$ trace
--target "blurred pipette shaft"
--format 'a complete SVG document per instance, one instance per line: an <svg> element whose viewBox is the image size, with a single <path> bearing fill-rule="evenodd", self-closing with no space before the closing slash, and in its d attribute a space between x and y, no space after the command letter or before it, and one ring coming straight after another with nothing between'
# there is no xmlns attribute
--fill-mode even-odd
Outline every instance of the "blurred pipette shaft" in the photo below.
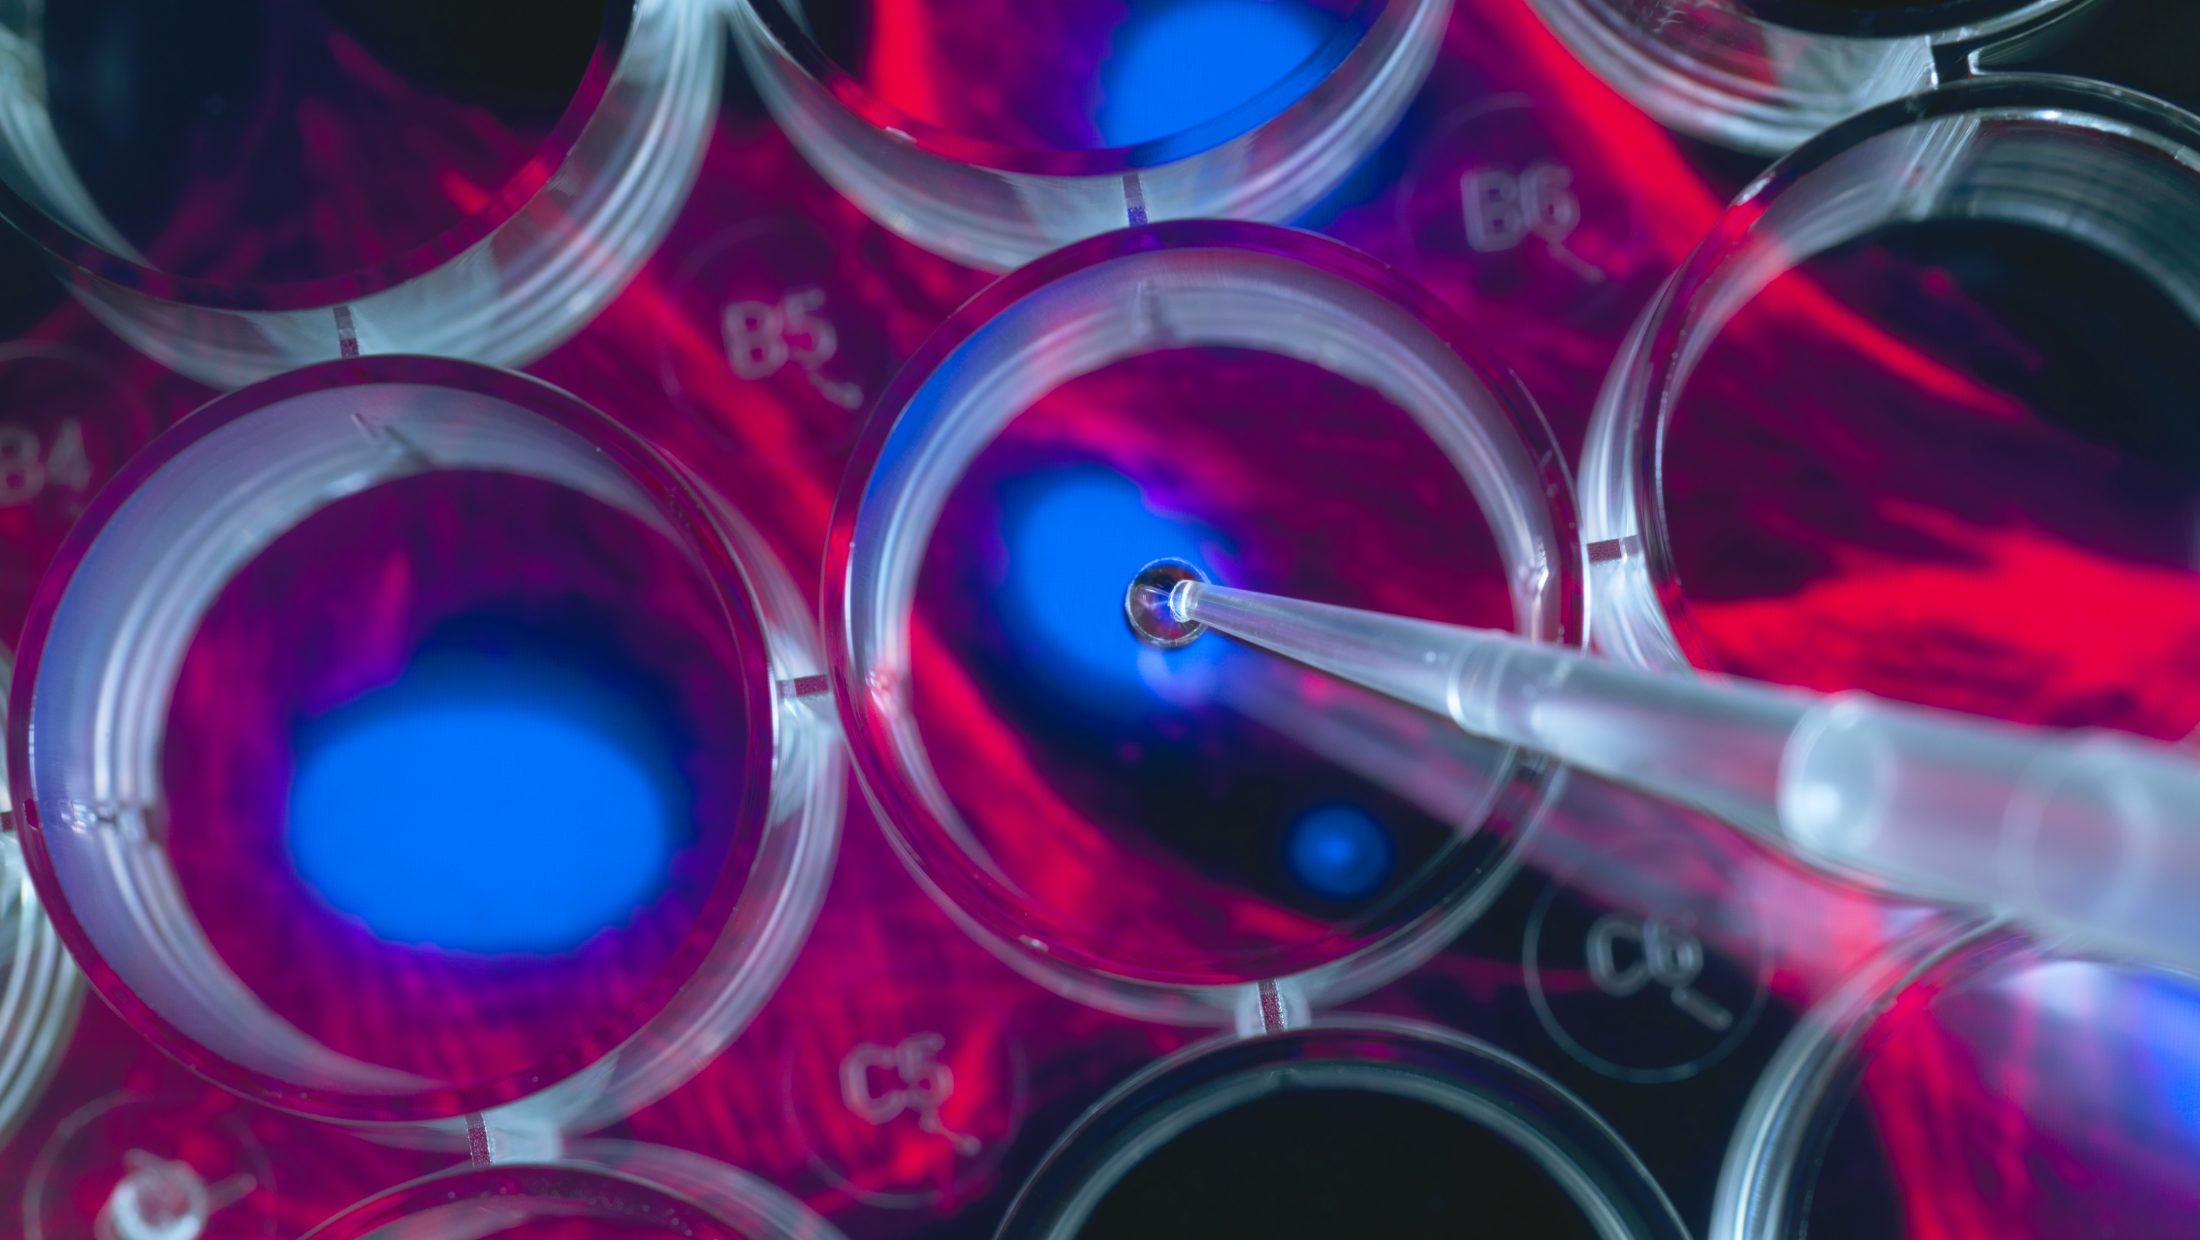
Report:
<svg viewBox="0 0 2200 1240"><path fill-rule="evenodd" d="M1725 819L1820 867L1911 894L2016 915L2045 930L2080 934L2095 944L2191 971L2200 967L2200 763L2181 750L2120 734L2033 729L1887 702L1857 692L1825 696L1737 680L1644 672L1506 633L1438 624L1188 581L1175 586L1170 605L1177 615L1447 717L1467 732L1551 755L1577 768Z"/></svg>

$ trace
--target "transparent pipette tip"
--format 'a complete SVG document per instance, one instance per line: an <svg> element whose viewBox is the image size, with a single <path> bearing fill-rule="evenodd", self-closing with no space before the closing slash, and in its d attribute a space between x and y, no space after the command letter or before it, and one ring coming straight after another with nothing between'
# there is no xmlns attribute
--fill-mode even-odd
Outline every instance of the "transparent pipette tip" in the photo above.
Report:
<svg viewBox="0 0 2200 1240"><path fill-rule="evenodd" d="M1146 643L1162 649L1172 649L1187 645L1206 631L1206 624L1189 618L1188 609L1178 606L1180 586L1193 582L1205 584L1209 581L1200 569L1180 559L1162 558L1148 563L1133 579L1125 595L1124 610L1129 626Z"/></svg>

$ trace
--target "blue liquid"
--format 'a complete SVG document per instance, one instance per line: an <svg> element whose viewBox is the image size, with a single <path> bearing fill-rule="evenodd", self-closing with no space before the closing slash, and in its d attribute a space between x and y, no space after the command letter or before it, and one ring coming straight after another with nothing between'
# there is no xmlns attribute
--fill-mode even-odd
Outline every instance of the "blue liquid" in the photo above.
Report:
<svg viewBox="0 0 2200 1240"><path fill-rule="evenodd" d="M1346 0L793 0L826 55L876 100L961 139L1046 151L1077 151L1137 145L1174 137L1226 116L1291 81L1303 91L1345 54L1341 33L1364 29L1377 7ZM1241 116L1240 132L1270 120L1299 93L1284 88L1258 112Z"/></svg>
<svg viewBox="0 0 2200 1240"><path fill-rule="evenodd" d="M1307 6L1258 0L1199 0L1166 8L1140 9L1115 32L1110 56L1101 64L1101 101L1096 118L1103 141L1112 146L1127 146L1163 138L1217 118L1280 81L1315 54L1336 28L1335 18Z"/></svg>
<svg viewBox="0 0 2200 1240"><path fill-rule="evenodd" d="M548 662L470 655L434 655L416 661L398 682L344 705L308 726L291 794L288 844L297 874L337 911L357 919L383 940L473 954L555 954L571 951L606 929L626 924L658 895L679 840L681 783L660 738L637 709L609 690Z"/></svg>
<svg viewBox="0 0 2200 1240"><path fill-rule="evenodd" d="M1136 481L1100 467L1077 467L1019 480L1004 491L1005 538L995 572L1012 618L1012 633L1035 637L1031 667L1076 695L1088 707L1138 711L1153 707L1155 689L1182 684L1221 657L1221 643L1205 643L1166 653L1142 643L1125 621L1121 603L1125 585L1147 562L1160 557L1180 558L1215 576L1218 536L1209 527L1156 506Z"/></svg>
<svg viewBox="0 0 2200 1240"><path fill-rule="evenodd" d="M1365 811L1341 805L1318 808L1297 821L1290 830L1286 846L1289 869L1300 882L1319 895L1336 900L1358 900L1373 894L1390 876L1394 861L1394 848L1387 830Z"/></svg>

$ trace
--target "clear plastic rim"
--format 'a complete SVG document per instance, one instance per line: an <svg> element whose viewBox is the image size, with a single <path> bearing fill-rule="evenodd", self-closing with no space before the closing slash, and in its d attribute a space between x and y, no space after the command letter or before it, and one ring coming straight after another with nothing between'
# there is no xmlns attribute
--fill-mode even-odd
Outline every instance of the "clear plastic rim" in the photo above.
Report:
<svg viewBox="0 0 2200 1240"><path fill-rule="evenodd" d="M1641 1162L1608 1125L1558 1083L1498 1048L1438 1027L1401 1020L1355 1017L1252 1038L1220 1036L1154 1063L1111 1091L1064 1134L1019 1191L998 1233L1002 1237L1072 1238L1107 1192L1141 1159L1194 1125L1245 1102L1290 1089L1332 1086L1388 1093L1443 1107L1482 1125L1527 1154L1560 1183L1607 1240L1685 1240L1687 1228Z"/></svg>
<svg viewBox="0 0 2200 1240"><path fill-rule="evenodd" d="M1810 0L1721 0L1709 17L1714 23L1759 32L1768 44L1764 59L1790 76L1785 82L1771 82L1719 57L1734 51L1715 33L1693 48L1680 37L1644 30L1644 18L1621 0L1530 0L1542 20L1592 70L1669 128L1760 155L1779 155L1865 108L1932 87L1941 77L1936 48L1973 48L1986 41L2017 36L2098 0L1954 0L1893 10L1862 10Z"/></svg>
<svg viewBox="0 0 2200 1240"><path fill-rule="evenodd" d="M464 1166L423 1177L367 1198L308 1231L303 1240L439 1240L452 1234L436 1216L446 1209L471 1206L480 1210L463 1221L498 1226L523 1220L528 1203L548 1205L556 1217L626 1222L710 1240L843 1240L839 1231L790 1195L758 1177L688 1151L616 1141L578 1142L553 1162Z"/></svg>
<svg viewBox="0 0 2200 1240"><path fill-rule="evenodd" d="M1683 594L1669 538L1661 481L1666 421L1697 359L1734 311L1781 271L1889 222L1928 218L1959 152L1981 126L2012 121L2089 136L2112 135L2161 166L2181 169L2180 197L2200 212L2200 118L2144 94L2087 80L2047 75L1994 74L1968 80L1871 110L1831 129L1774 164L1741 195L1643 313L1613 365L1589 428L1581 473L1584 535L1592 568L1592 621L1600 647L1638 666L1685 672L1704 646L1679 604ZM1975 200L1966 203L1965 218L1998 218L2076 234L2175 284L2179 301L2200 316L2200 252L2173 266L2164 253L2144 254L2121 232L2129 223L2018 202L1984 212ZM1838 162L1873 143L1908 139L1910 156L1931 156L1920 177L1887 178L1876 202L1839 201L1825 209L1808 194L1844 170Z"/></svg>
<svg viewBox="0 0 2200 1240"><path fill-rule="evenodd" d="M0 178L0 214L64 265L153 298L211 308L247 311L321 308L386 290L453 259L491 235L557 176L583 130L592 123L628 46L635 25L666 7L655 0L607 0L596 44L572 99L518 176L500 188L487 202L442 234L395 257L354 273L290 282L246 285L174 275L107 251L55 219Z"/></svg>
<svg viewBox="0 0 2200 1240"><path fill-rule="evenodd" d="M725 54L715 0L611 0L610 16L630 12L616 45L600 42L584 91L566 115L552 148L462 227L374 271L316 281L232 286L170 277L118 259L109 249L126 247L115 237L83 242L24 199L34 192L69 199L68 187L33 180L0 201L0 212L22 222L86 307L139 352L213 388L231 388L319 360L365 353L419 352L517 366L562 342L614 299L664 237L697 177L712 127ZM42 115L18 109L24 158L43 168L58 159L49 125L43 138L33 131Z"/></svg>
<svg viewBox="0 0 2200 1240"><path fill-rule="evenodd" d="M882 396L844 477L827 548L823 614L834 696L862 784L899 856L940 905L981 942L1032 979L1082 1002L1143 1018L1203 1023L1228 1022L1251 985L1125 974L1116 964L1034 936L1010 883L977 867L937 864L957 847L958 826L927 766L914 774L902 755L921 755L922 745L898 708L899 687L906 684L910 604L922 552L948 488L984 440L1018 411L994 377L1030 371L1023 353L974 366L962 352L1028 300L1077 278L1136 280L1152 261L1171 253L1196 254L1202 281L1224 281L1232 269L1290 271L1320 280L1320 294L1298 293L1301 312L1286 325L1291 332L1317 331L1304 307L1320 299L1339 320L1364 326L1359 314L1379 313L1404 357L1388 359L1399 374L1418 366L1441 389L1402 391L1392 374L1354 373L1309 342L1293 348L1237 321L1223 337L1172 324L1166 346L1226 341L1304 357L1389 394L1442 443L1464 436L1490 441L1516 455L1489 463L1490 478L1467 477L1494 530L1534 541L1513 564L1515 609L1523 632L1547 642L1585 644L1584 570L1568 473L1550 430L1511 374L1489 366L1464 344L1467 333L1435 298L1371 258L1326 238L1266 224L1176 220L1073 244L995 283L968 303L924 344ZM1519 754L1485 822L1517 827L1498 863L1474 881L1433 882L1422 902L1386 939L1323 959L1276 959L1274 985L1296 1002L1335 1002L1403 974L1467 925L1500 890L1518 861L1519 845L1561 771L1545 758ZM1111 337L1105 355L1076 356L1059 324L1048 330L1051 385L1142 350L1132 331ZM950 371L957 396L917 448L897 447L894 436L936 377ZM1093 294L1089 304L1116 304L1107 294ZM1533 475L1500 474L1508 464Z"/></svg>
<svg viewBox="0 0 2200 1240"><path fill-rule="evenodd" d="M908 145L944 160L995 170L1038 176L1114 177L1158 166L1201 153L1262 127L1260 122L1278 115L1316 83L1332 75L1364 44L1371 22L1361 22L1392 9L1406 10L1426 5L1426 0L1362 0L1351 10L1346 27L1331 36L1288 74L1223 114L1167 136L1132 145L1077 151L1015 146L971 138L916 117L879 98L831 60L811 36L797 11L800 0L735 0L746 5L763 33L801 70L866 123L901 136Z"/></svg>
<svg viewBox="0 0 2200 1240"><path fill-rule="evenodd" d="M1858 38L1889 38L1922 34L1939 40L1991 34L2068 4L2071 0L1926 0L1888 9L1863 8L1835 0L1733 0L1741 11L1765 23L1806 32Z"/></svg>
<svg viewBox="0 0 2200 1240"><path fill-rule="evenodd" d="M1970 977L2029 942L2005 923L1940 914L1886 949L1815 1006L1777 1051L1755 1085L1738 1122L1718 1178L1708 1236L1713 1240L1780 1240L1802 1234L1805 1221L1797 1215L1808 1206L1809 1180L1840 1116L1824 1105L1861 1075L1869 1032L1916 980L1951 969Z"/></svg>
<svg viewBox="0 0 2200 1240"><path fill-rule="evenodd" d="M308 367L213 400L127 463L100 493L59 550L33 601L10 703L9 770L28 870L57 930L98 994L136 1031L200 1076L245 1097L313 1118L363 1124L427 1124L463 1134L457 1118L487 1114L523 1128L585 1129L608 1121L672 1088L744 1025L790 963L820 903L839 828L840 757L824 727L779 692L780 683L815 673L817 657L798 630L773 632L770 619L799 616L791 586L726 505L605 415L550 385L516 373L447 359L386 355ZM377 1076L368 1088L317 1088L248 1067L182 1027L140 995L67 899L38 797L42 704L42 670L57 655L69 676L90 676L104 733L85 748L113 788L157 749L174 666L209 594L275 533L263 514L219 513L166 563L151 592L133 579L137 616L122 623L132 640L85 650L54 622L75 589L85 589L85 561L151 484L182 477L194 448L261 411L301 396L388 384L479 396L508 406L558 440L529 459L528 432L506 426L477 445L502 463L573 485L584 470L606 471L620 483L617 504L645 496L640 513L677 542L706 573L740 652L746 751L731 757L741 772L741 799L731 833L735 841L692 932L632 1010L606 1014L599 1032L552 1059L470 1087L393 1088ZM385 459L370 466L346 460L288 487L293 517L419 468L478 465L463 444L445 461L355 416L356 431ZM162 937L140 905L123 935ZM143 860L125 862L133 890L150 881ZM250 996L223 970L233 1001ZM585 461L558 456L584 444Z"/></svg>
<svg viewBox="0 0 2200 1240"><path fill-rule="evenodd" d="M1150 220L1197 218L1287 219L1315 203L1396 124L1434 61L1452 0L1362 0L1355 12L1369 17L1336 34L1294 72L1225 115L1164 138L1129 147L1067 152L969 140L886 106L827 59L794 15L793 0L740 0L730 10L741 52L780 126L819 173L882 224L910 240L958 262L992 270L1007 270L1075 240Z"/></svg>
<svg viewBox="0 0 2200 1240"><path fill-rule="evenodd" d="M84 982L42 907L25 867L6 786L0 784L0 873L0 909L12 924L4 941L12 945L0 967L0 1145L14 1131L51 1076L81 1008ZM0 650L0 700L6 697L11 679L12 659ZM0 701L0 718L5 716L5 701Z"/></svg>

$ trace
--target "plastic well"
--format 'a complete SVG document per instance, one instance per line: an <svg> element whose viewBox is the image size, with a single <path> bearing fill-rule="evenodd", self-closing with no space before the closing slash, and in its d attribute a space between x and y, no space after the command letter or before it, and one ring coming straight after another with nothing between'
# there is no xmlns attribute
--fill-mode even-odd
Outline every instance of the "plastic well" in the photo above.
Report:
<svg viewBox="0 0 2200 1240"><path fill-rule="evenodd" d="M396 357L311 367L215 401L147 450L101 496L51 568L29 625L13 705L10 763L29 868L66 941L100 993L131 1025L201 1075L254 1099L331 1121L404 1125L450 1143L487 1129L547 1142L611 1121L677 1085L740 1031L792 959L821 897L838 832L842 761L829 722L786 688L819 670L798 594L728 502L568 395L522 376L452 361ZM415 762L351 785L350 802L383 806L381 821L325 820L319 845L349 850L334 877L378 876L363 888L320 882L303 831L301 723L364 704L414 747L488 744L494 730L443 726L485 708L527 714L537 728L584 729L624 711L675 721L663 822L673 851L628 910L576 944L482 942L482 913L523 901L544 917L569 877L643 821L626 801L588 802L576 769L532 769L504 788L570 823L575 810L591 816L554 851L539 839L499 858L463 850L551 825L497 814L445 823L450 841L422 841L414 826L481 790L410 791ZM440 684L430 731L408 730L406 676L461 655L469 670ZM573 653L616 647L629 661L607 671ZM576 682L582 709L537 709ZM535 791L547 781L570 795L547 803Z"/></svg>

